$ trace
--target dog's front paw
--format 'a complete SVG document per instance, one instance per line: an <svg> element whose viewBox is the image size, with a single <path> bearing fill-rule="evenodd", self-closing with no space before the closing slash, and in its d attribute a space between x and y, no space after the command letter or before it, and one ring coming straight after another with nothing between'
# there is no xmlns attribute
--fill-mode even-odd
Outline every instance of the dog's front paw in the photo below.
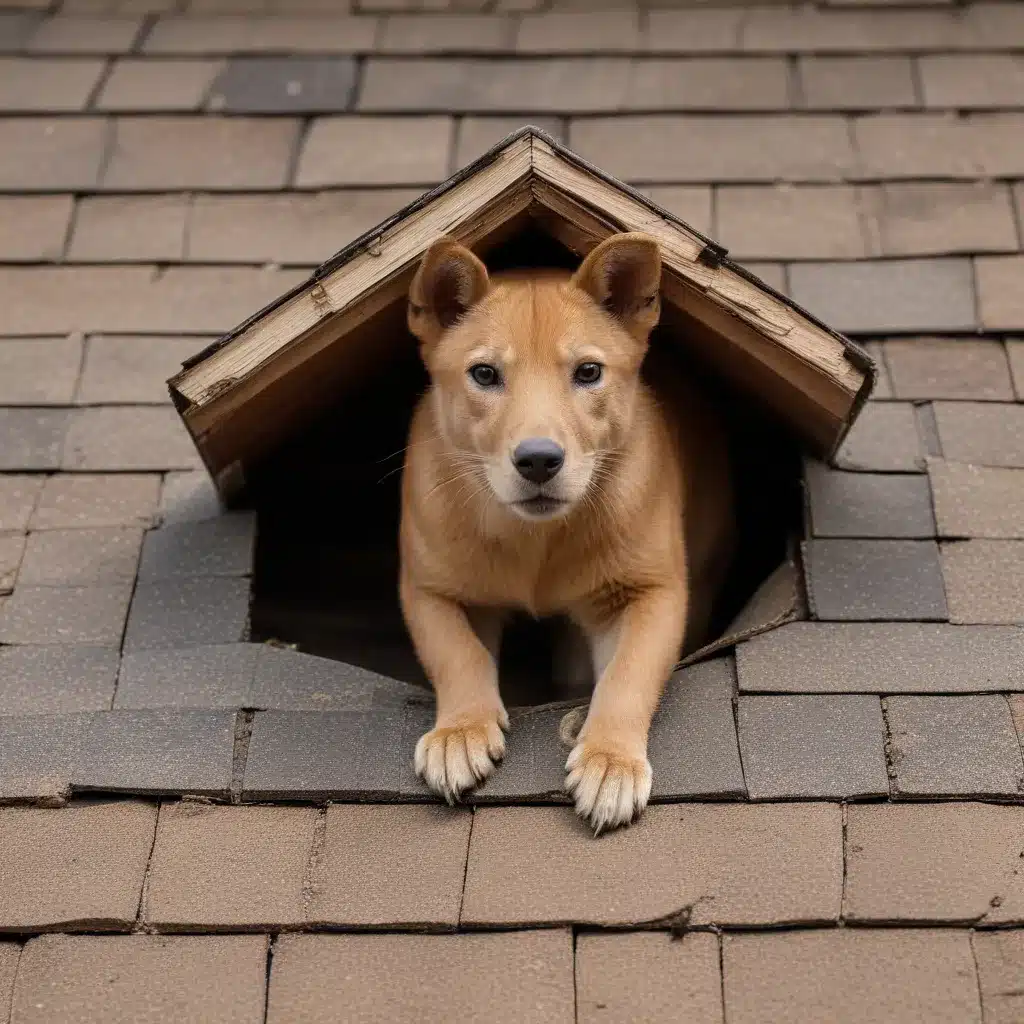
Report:
<svg viewBox="0 0 1024 1024"><path fill-rule="evenodd" d="M645 753L631 754L619 744L581 738L569 755L566 765L566 789L574 800L577 813L586 819L597 836L601 831L628 824L644 810L649 799L652 781L652 770Z"/></svg>
<svg viewBox="0 0 1024 1024"><path fill-rule="evenodd" d="M415 749L415 770L429 788L450 803L454 803L468 790L485 780L493 771L497 762L503 758L505 751L504 729L508 728L508 716L502 708L491 713L459 716L451 725L439 725L421 737Z"/></svg>

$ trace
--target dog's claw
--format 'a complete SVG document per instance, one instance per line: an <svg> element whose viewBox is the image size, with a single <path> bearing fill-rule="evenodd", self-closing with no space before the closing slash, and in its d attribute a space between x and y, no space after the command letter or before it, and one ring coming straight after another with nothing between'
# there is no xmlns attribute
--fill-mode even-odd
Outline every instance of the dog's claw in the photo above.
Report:
<svg viewBox="0 0 1024 1024"><path fill-rule="evenodd" d="M582 741L572 749L566 764L566 790L573 797L576 811L593 828L595 837L605 830L627 825L642 813L649 799L652 781L652 769L646 757L633 757Z"/></svg>
<svg viewBox="0 0 1024 1024"><path fill-rule="evenodd" d="M503 730L508 724L507 716L503 714L451 726L438 727L423 735L416 745L414 762L416 771L430 789L451 804L457 803L463 794L485 780L505 754L505 742Z"/></svg>

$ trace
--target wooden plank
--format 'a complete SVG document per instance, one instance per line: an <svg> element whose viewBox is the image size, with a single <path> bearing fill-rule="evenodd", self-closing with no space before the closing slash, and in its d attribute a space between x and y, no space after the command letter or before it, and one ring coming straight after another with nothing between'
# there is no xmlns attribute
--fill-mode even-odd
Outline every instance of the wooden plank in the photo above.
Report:
<svg viewBox="0 0 1024 1024"><path fill-rule="evenodd" d="M379 244L359 254L321 282L317 288L300 293L200 363L175 377L170 384L193 405L201 405L216 398L225 387L233 387L295 339L304 335L326 317L346 311L349 306L364 299L418 259L437 236L460 231L464 221L526 181L531 172L532 139L524 138L508 148L497 160L395 225L387 236L381 236Z"/></svg>

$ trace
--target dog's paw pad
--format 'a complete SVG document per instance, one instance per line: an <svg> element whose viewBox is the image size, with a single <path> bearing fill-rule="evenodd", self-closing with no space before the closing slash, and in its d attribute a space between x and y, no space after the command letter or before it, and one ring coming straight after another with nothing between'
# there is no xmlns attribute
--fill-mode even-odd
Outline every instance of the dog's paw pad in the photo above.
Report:
<svg viewBox="0 0 1024 1024"><path fill-rule="evenodd" d="M415 770L430 789L450 803L454 803L467 791L485 780L504 756L505 740L500 721L507 725L507 717L502 715L452 726L435 728L421 737L415 749Z"/></svg>
<svg viewBox="0 0 1024 1024"><path fill-rule="evenodd" d="M573 747L566 764L566 790L573 797L577 813L589 822L595 834L630 823L643 811L649 799L652 781L652 769L646 757L633 757L583 741Z"/></svg>

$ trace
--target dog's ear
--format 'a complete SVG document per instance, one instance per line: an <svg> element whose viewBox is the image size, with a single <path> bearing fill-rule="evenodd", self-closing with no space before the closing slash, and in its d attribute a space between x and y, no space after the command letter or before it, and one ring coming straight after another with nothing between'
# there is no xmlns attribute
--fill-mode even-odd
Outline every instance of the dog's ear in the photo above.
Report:
<svg viewBox="0 0 1024 1024"><path fill-rule="evenodd" d="M470 250L451 238L443 237L433 243L425 254L409 290L408 322L411 332L424 344L431 345L489 290L489 279L485 266Z"/></svg>
<svg viewBox="0 0 1024 1024"><path fill-rule="evenodd" d="M619 320L630 334L644 342L658 321L660 313L659 291L661 275L661 258L657 240L643 233L623 233L611 236L591 251L573 277L573 283L587 293L604 309Z"/></svg>

